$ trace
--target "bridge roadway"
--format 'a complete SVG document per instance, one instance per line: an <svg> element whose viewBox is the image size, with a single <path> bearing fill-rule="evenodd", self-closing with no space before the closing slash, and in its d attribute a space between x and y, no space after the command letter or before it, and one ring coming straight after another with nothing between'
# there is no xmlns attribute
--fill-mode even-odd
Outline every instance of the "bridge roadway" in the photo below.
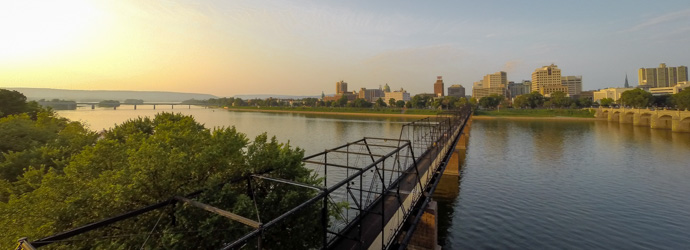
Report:
<svg viewBox="0 0 690 250"><path fill-rule="evenodd" d="M442 175L443 169L458 142L466 120L462 119L463 124L454 129L451 134L445 133L426 151L420 156L416 163L416 170L412 167L408 169L398 184L398 190L392 190L385 194L384 198L375 203L372 209L373 213L368 213L361 219L360 228L352 228L346 232L333 243L331 249L343 250L348 249L396 249L400 242L396 242L396 238L399 237L404 223L412 217L411 210L418 203L423 201L419 198L431 196L428 192L434 172L439 172L438 178ZM421 182L425 186L420 186Z"/></svg>
<svg viewBox="0 0 690 250"><path fill-rule="evenodd" d="M674 132L690 132L690 111L654 109L618 108L601 108L594 109L596 112L595 117L600 118L604 118L611 122L615 122L632 124L635 126L646 126L655 129L666 129L671 130Z"/></svg>

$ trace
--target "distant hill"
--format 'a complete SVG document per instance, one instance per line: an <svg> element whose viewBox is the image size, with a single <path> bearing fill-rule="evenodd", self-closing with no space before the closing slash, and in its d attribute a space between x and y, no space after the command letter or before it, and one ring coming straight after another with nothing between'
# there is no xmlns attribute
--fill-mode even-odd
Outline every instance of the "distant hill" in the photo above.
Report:
<svg viewBox="0 0 690 250"><path fill-rule="evenodd" d="M6 88L4 89L15 90L24 94L30 100L38 100L43 99L50 100L55 99L70 100L80 102L98 102L104 100L117 100L122 102L128 99L140 99L146 102L179 102L190 99L205 100L211 98L219 98L215 96L207 94L172 92L152 91L131 91L109 90L71 90L61 89L39 88Z"/></svg>
<svg viewBox="0 0 690 250"><path fill-rule="evenodd" d="M314 98L318 98L322 97L320 95L308 96L301 96L287 95L267 94L258 94L254 95L236 95L232 97L236 98L240 98L244 100L253 99L266 99L270 97L270 98L281 99L293 99Z"/></svg>

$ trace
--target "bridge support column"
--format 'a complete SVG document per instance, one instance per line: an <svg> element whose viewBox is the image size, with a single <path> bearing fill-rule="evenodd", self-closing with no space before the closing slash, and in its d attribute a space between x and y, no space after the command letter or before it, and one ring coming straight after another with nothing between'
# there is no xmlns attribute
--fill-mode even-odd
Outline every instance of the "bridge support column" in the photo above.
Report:
<svg viewBox="0 0 690 250"><path fill-rule="evenodd" d="M438 249L438 244L437 240L438 230L437 205L436 201L431 201L426 208L410 242L407 249L415 250L428 249Z"/></svg>
<svg viewBox="0 0 690 250"><path fill-rule="evenodd" d="M191 109L191 105L188 105L188 109Z"/></svg>
<svg viewBox="0 0 690 250"><path fill-rule="evenodd" d="M171 109L174 109L174 105L171 105Z"/></svg>
<svg viewBox="0 0 690 250"><path fill-rule="evenodd" d="M134 108L135 111L137 109L137 105L135 103Z"/></svg>
<svg viewBox="0 0 690 250"><path fill-rule="evenodd" d="M154 103L153 107L154 111L156 109L156 105Z"/></svg>
<svg viewBox="0 0 690 250"><path fill-rule="evenodd" d="M116 110L118 108L115 106L114 105L113 110Z"/></svg>
<svg viewBox="0 0 690 250"><path fill-rule="evenodd" d="M93 103L91 106L91 109L95 109L95 105Z"/></svg>

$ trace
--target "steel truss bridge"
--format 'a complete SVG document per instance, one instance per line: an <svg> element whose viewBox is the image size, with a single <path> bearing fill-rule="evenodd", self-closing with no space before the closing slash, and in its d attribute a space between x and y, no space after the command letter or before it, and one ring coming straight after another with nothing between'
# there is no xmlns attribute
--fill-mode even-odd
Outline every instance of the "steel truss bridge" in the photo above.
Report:
<svg viewBox="0 0 690 250"><path fill-rule="evenodd" d="M458 110L445 112L403 125L399 138L382 138L368 137L303 158L304 167L312 169L321 177L321 185L308 184L270 177L269 172L256 173L232 180L227 183L247 183L251 189L251 181L271 182L281 185L289 185L311 190L315 194L300 204L263 223L231 212L193 200L207 190L200 190L184 196L176 196L164 201L97 222L33 241L24 238L20 239L17 249L34 249L125 220L158 209L178 203L184 203L243 224L248 228L247 233L235 239L227 239L227 244L220 249L262 248L262 244L271 240L271 232L284 229L290 226L280 223L299 215L301 211L318 209L319 218L311 218L308 222L319 228L319 249L406 249L428 203L436 188L472 112L468 105Z"/></svg>

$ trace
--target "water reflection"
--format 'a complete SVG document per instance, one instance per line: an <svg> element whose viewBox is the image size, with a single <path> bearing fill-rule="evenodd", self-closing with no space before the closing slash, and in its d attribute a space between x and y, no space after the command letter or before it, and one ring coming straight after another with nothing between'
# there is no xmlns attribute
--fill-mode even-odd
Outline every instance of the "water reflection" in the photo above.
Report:
<svg viewBox="0 0 690 250"><path fill-rule="evenodd" d="M690 168L686 157L690 154L690 134L659 130L602 121L544 121L476 120L473 126L466 164L463 170L458 198L438 207L452 204L451 223L445 240L446 248L452 249L503 248L523 248L527 249L554 248L602 249L617 248L656 248L679 249L690 245L690 237L683 228L690 223L690 200L686 198L690 191Z"/></svg>

